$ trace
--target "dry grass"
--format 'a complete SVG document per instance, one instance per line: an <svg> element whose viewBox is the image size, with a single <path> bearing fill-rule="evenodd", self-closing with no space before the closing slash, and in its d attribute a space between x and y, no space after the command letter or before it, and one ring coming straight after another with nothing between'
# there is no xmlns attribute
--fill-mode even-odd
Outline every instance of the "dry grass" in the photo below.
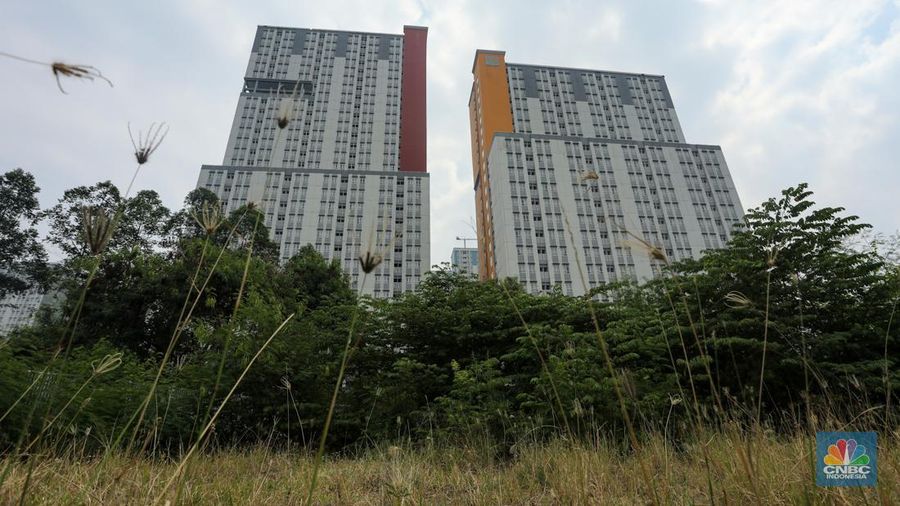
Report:
<svg viewBox="0 0 900 506"><path fill-rule="evenodd" d="M647 440L638 455L624 455L605 444L575 446L561 442L515 450L516 457L506 461L491 458L486 452L464 447L423 450L389 448L350 458L331 458L323 464L313 504L635 504L641 502L640 465L648 467L656 478L652 485L666 504L900 504L900 457L895 440L879 444L879 488L816 488L808 456L810 440L801 436L785 439L765 435L747 443L754 445L758 496L736 456L731 438L711 433L706 440L714 478L715 501L711 501L699 443L683 447L676 455L660 436ZM303 504L315 457L271 450L261 447L242 452L233 451L197 457L189 470L179 498L173 488L166 499L181 504ZM177 462L114 456L106 459L42 459L35 468L28 504L122 504L151 503L177 468ZM17 465L0 491L0 503L15 503L25 478L25 465Z"/></svg>

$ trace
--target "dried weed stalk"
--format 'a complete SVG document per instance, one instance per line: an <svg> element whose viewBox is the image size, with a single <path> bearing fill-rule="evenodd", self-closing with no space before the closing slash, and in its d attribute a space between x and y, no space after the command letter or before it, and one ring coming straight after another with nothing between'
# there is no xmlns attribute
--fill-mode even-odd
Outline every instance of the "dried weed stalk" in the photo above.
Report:
<svg viewBox="0 0 900 506"><path fill-rule="evenodd" d="M67 94L61 84L60 78L65 77L77 79L84 79L92 81L96 79L100 79L104 81L113 88L113 84L108 78L104 76L100 70L93 66L80 64L69 64L62 62L54 62L48 63L18 56L4 52L0 52L0 56L4 56L9 58L28 63L49 67L61 92Z"/></svg>
<svg viewBox="0 0 900 506"><path fill-rule="evenodd" d="M139 166L148 162L151 154L160 146L168 132L168 126L165 122L158 124L152 123L145 136L142 130L138 132L137 142L136 142L129 123L128 130L134 150L134 155Z"/></svg>

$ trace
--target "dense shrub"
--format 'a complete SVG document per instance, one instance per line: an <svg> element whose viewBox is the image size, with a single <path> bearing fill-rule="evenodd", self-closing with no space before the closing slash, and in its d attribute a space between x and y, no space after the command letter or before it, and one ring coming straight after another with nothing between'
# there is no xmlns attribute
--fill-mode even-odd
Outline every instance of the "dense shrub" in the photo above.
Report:
<svg viewBox="0 0 900 506"><path fill-rule="evenodd" d="M266 339L290 313L297 314L256 362L215 425L214 441L219 444L247 444L269 439L312 444L322 427L348 333L355 319L349 368L342 383L330 439L332 447L411 439L477 437L503 442L620 428L622 416L613 389L620 384L628 409L640 427L679 427L696 412L711 418L719 404L736 417L750 419L760 397L764 416L777 425L784 417L802 417L808 404L840 409L886 403L887 392L900 392L898 325L889 326L898 294L898 266L876 249L844 246L867 228L837 208L817 208L802 184L748 212L746 224L725 249L706 253L701 259L662 265L665 275L642 285L621 284L597 287L593 299L565 296L558 291L540 295L525 294L513 280L481 282L443 268L430 272L416 290L389 301L356 297L337 263L326 261L309 245L282 266L275 262L264 225L254 225L258 210L236 210L225 224L244 223L239 241L219 231L209 238L187 218L188 210L173 214L144 194L139 216L127 223L163 219L152 227L159 240L135 234L123 236L104 257L89 288L68 356L53 362L42 379L0 424L0 445L13 445L23 433L37 433L46 414L62 413L54 430L63 434L90 433L98 447L111 442L145 395L185 308L197 302L162 377L144 428L156 448L179 448L191 440ZM0 347L0 414L12 406L68 339L71 317L94 258L82 252L71 237L56 240L72 249L56 281L67 293L62 310L15 334ZM91 364L107 354L123 352L123 365L74 394L91 373ZM601 339L608 343L616 378L609 377L600 348ZM67 192L67 210L91 195L87 190ZM59 216L57 234L74 233L69 216ZM761 397L758 389L764 345L767 358ZM247 262L247 247L258 240L262 249ZM214 387L222 356L225 360L219 388ZM210 196L194 193L187 202L206 201ZM654 253L632 246L633 255Z"/></svg>

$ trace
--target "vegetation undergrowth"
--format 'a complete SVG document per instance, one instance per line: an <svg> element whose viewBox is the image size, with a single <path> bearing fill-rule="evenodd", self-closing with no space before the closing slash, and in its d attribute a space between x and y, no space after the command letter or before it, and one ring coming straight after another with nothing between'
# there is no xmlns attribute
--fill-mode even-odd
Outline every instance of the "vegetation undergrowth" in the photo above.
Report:
<svg viewBox="0 0 900 506"><path fill-rule="evenodd" d="M633 504L644 486L639 468L642 464L656 474L652 486L671 503L771 504L893 504L900 491L900 459L895 438L881 447L879 488L809 488L810 478L802 460L810 442L808 436L755 435L751 444L758 446L758 492L748 487L743 468L736 462L733 442L713 430L674 451L662 433L646 434L639 454L623 453L619 443L599 438L592 442L573 443L557 439L543 444L524 443L514 449L514 456L500 458L489 448L471 445L430 446L383 446L331 457L323 463L314 504ZM303 504L316 457L305 451L278 449L263 444L215 451L195 459L179 499L182 503ZM40 460L35 469L31 503L121 504L150 502L174 473L179 463L166 459L143 458L117 453L107 460L80 454L76 443L69 452L56 458ZM703 469L698 463L699 445L707 443L711 467L715 477L715 495L710 501ZM0 502L13 502L25 476L17 467L0 493Z"/></svg>
<svg viewBox="0 0 900 506"><path fill-rule="evenodd" d="M896 242L866 235L868 227L839 208L817 207L802 184L750 210L726 248L680 260L655 245L648 231L617 230L615 246L631 259L645 255L661 275L642 284L612 279L581 297L566 295L563 286L539 295L526 293L515 280L479 281L445 267L429 272L417 288L388 301L364 296L361 285L389 281L379 268L392 262L393 244L406 239L386 222L369 231L384 244L359 244L360 287L352 284L339 260L330 261L308 244L284 262L270 236L266 211L253 204L228 208L206 189L190 192L181 211L171 212L150 189L123 195L109 182L71 189L52 208L37 212L33 177L19 170L2 175L0 187L22 219L5 222L4 237L34 237L26 222L44 219L52 231L48 238L66 257L49 269L38 250L16 269L59 290L60 306L45 308L33 326L17 330L0 343L0 498L7 502L232 502L569 503L838 503L898 501L898 326L894 322L900 284ZM815 432L825 430L879 431L879 486L871 489L823 489L815 486ZM23 289L20 282L0 275L0 294ZM583 260L573 258L581 283L586 286ZM34 247L1 240L0 248Z"/></svg>

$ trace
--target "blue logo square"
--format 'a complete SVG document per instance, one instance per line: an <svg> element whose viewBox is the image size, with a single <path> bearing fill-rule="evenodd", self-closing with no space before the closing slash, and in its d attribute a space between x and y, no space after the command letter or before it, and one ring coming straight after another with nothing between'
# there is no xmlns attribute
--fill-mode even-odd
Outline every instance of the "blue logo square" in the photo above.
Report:
<svg viewBox="0 0 900 506"><path fill-rule="evenodd" d="M877 481L877 434L873 432L817 432L816 439L816 485L821 486L839 486L843 487L866 486L875 486Z"/></svg>

